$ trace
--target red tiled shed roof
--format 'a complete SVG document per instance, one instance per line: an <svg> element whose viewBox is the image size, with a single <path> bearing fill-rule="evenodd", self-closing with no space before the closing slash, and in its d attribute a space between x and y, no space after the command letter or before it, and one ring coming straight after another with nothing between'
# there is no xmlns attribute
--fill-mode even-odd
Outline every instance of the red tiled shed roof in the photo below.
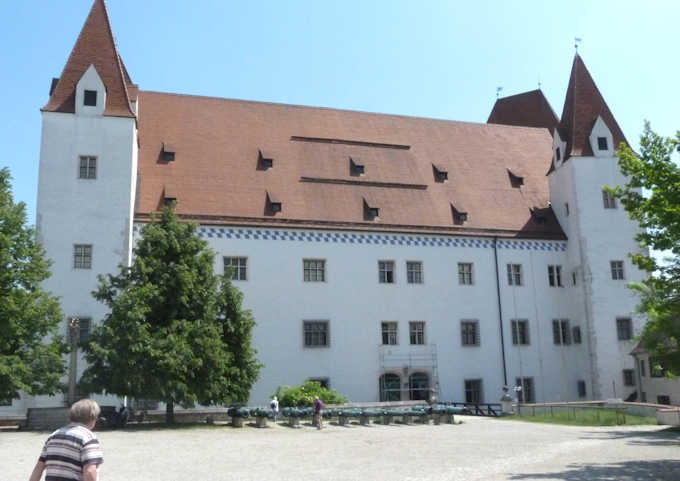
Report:
<svg viewBox="0 0 680 481"><path fill-rule="evenodd" d="M593 154L589 139L594 124L598 116L602 116L604 121L612 132L614 144L617 149L620 142L628 142L580 56L576 54L574 59L564 106L558 130L562 138L567 144L565 155L565 159L571 156L592 156Z"/></svg>
<svg viewBox="0 0 680 481"><path fill-rule="evenodd" d="M559 121L554 111L540 89L535 90L511 96L497 99L486 123L545 128L552 134Z"/></svg>
<svg viewBox="0 0 680 481"><path fill-rule="evenodd" d="M106 6L103 0L95 0L90 12L61 75L51 94L49 101L43 109L45 111L75 113L75 92L77 83L88 68L93 65L107 88L106 103L104 115L126 117L135 117L131 107L128 86L134 87L122 63L116 47Z"/></svg>
<svg viewBox="0 0 680 481"><path fill-rule="evenodd" d="M544 238L565 238L552 213L539 221L531 212L532 207L547 207L549 198L548 181L544 174L550 164L552 139L545 129L469 123L349 111L139 91L139 184L135 218L142 221L162 207L164 186L172 185L178 200L177 213L204 223L258 224L401 231L417 231ZM370 198L380 210L379 220L365 220L363 202ZM451 205L464 205L469 219L462 225L454 225ZM274 192L284 207L276 214L267 211L266 192ZM358 176L350 174L349 157L361 159L365 174ZM161 152L164 141L176 148L175 161L163 161ZM273 168L258 169L259 150L273 157ZM525 184L518 188L511 185L507 170L522 172ZM448 182L435 182L432 163L448 171Z"/></svg>

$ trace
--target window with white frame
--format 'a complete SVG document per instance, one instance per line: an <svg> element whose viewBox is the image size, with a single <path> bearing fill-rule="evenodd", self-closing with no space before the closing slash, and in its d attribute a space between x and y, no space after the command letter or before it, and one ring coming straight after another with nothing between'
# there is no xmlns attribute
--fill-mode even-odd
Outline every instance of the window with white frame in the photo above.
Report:
<svg viewBox="0 0 680 481"><path fill-rule="evenodd" d="M73 265L74 269L92 269L92 244L75 244L74 247L73 261Z"/></svg>
<svg viewBox="0 0 680 481"><path fill-rule="evenodd" d="M623 369L622 374L623 372L623 382L624 386L635 386L634 370L632 369Z"/></svg>
<svg viewBox="0 0 680 481"><path fill-rule="evenodd" d="M617 207L617 203L616 198L612 195L606 190L602 189L602 195L604 207L606 209L616 209Z"/></svg>
<svg viewBox="0 0 680 481"><path fill-rule="evenodd" d="M483 402L482 379L467 379L464 381L465 387L465 402L468 403L478 404Z"/></svg>
<svg viewBox="0 0 680 481"><path fill-rule="evenodd" d="M423 284L423 263L420 261L406 261L407 273L407 282L410 284Z"/></svg>
<svg viewBox="0 0 680 481"><path fill-rule="evenodd" d="M610 261L611 275L613 280L624 280L624 269L622 260L616 260Z"/></svg>
<svg viewBox="0 0 680 481"><path fill-rule="evenodd" d="M571 345L571 338L570 323L568 319L554 319L552 322L553 336L553 340L555 345Z"/></svg>
<svg viewBox="0 0 680 481"><path fill-rule="evenodd" d="M535 395L534 382L533 377L517 377L515 385L522 388L517 392L518 401L522 403L533 403L535 400Z"/></svg>
<svg viewBox="0 0 680 481"><path fill-rule="evenodd" d="M79 179L96 179L97 157L91 156L79 156Z"/></svg>
<svg viewBox="0 0 680 481"><path fill-rule="evenodd" d="M631 340L633 336L632 333L632 320L629 318L617 318L616 321L617 333L617 337L619 341L627 341Z"/></svg>
<svg viewBox="0 0 680 481"><path fill-rule="evenodd" d="M304 347L329 347L329 321L318 321L303 321Z"/></svg>
<svg viewBox="0 0 680 481"><path fill-rule="evenodd" d="M522 286L522 264L507 264L507 268L508 284L511 285Z"/></svg>
<svg viewBox="0 0 680 481"><path fill-rule="evenodd" d="M379 275L379 283L395 283L394 261L378 261Z"/></svg>
<svg viewBox="0 0 680 481"><path fill-rule="evenodd" d="M224 271L225 275L230 275L231 280L239 281L243 281L247 280L247 257L224 257L223 260L224 267Z"/></svg>
<svg viewBox="0 0 680 481"><path fill-rule="evenodd" d="M303 259L303 278L304 282L323 282L326 280L325 269L325 260L317 259Z"/></svg>
<svg viewBox="0 0 680 481"><path fill-rule="evenodd" d="M460 285L473 285L473 263L462 262L458 264L458 277Z"/></svg>
<svg viewBox="0 0 680 481"><path fill-rule="evenodd" d="M554 287L563 287L562 280L562 265L548 265L548 272L549 286Z"/></svg>
<svg viewBox="0 0 680 481"><path fill-rule="evenodd" d="M479 328L479 324L477 320L461 320L461 340L463 346L480 346Z"/></svg>
<svg viewBox="0 0 680 481"><path fill-rule="evenodd" d="M381 322L382 344L385 345L398 345L398 322Z"/></svg>
<svg viewBox="0 0 680 481"><path fill-rule="evenodd" d="M511 323L512 341L513 345L530 345L530 338L528 320L524 319L512 319Z"/></svg>
<svg viewBox="0 0 680 481"><path fill-rule="evenodd" d="M425 345L425 321L409 321L409 329L410 345Z"/></svg>

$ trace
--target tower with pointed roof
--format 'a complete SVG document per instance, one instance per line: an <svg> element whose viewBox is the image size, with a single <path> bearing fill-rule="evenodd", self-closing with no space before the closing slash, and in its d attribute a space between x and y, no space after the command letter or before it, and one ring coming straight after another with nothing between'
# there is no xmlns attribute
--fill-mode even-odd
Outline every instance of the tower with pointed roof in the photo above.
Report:
<svg viewBox="0 0 680 481"><path fill-rule="evenodd" d="M82 332L86 332L87 324L101 319L106 309L89 294L97 286L96 274L116 272L119 265L128 265L131 257L132 228L137 169L137 87L133 84L118 52L112 32L106 5L103 0L95 0L60 77L53 80L48 102L42 109L42 132L36 224L39 235L53 264L51 277L45 286L60 297L63 311L69 317L79 317ZM81 358L76 370L81 373L85 365ZM49 397L51 403L62 403L61 399Z"/></svg>
<svg viewBox="0 0 680 481"><path fill-rule="evenodd" d="M638 300L626 286L626 282L642 280L645 275L631 263L629 253L638 252L639 248L634 240L638 230L637 224L630 220L622 206L604 190L605 186L624 185L626 181L618 166L616 151L620 143L627 143L625 136L578 53L574 57L568 88L560 122L553 132L553 158L549 175L552 208L569 240L567 252L567 266L570 283L581 287L574 291L572 302L574 315L584 318L586 329L585 336L590 352L590 376L594 398L626 397L634 388L631 381L635 366L629 354L633 348L632 337L641 327L644 320L631 314L635 309Z"/></svg>

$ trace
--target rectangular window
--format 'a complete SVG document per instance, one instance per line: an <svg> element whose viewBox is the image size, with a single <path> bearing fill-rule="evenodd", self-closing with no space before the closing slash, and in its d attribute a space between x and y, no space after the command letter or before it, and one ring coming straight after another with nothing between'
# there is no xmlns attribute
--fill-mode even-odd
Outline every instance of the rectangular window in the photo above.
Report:
<svg viewBox="0 0 680 481"><path fill-rule="evenodd" d="M632 322L630 318L616 318L617 333L617 337L619 341L627 341L632 339Z"/></svg>
<svg viewBox="0 0 680 481"><path fill-rule="evenodd" d="M529 345L530 343L529 331L528 320L511 320L512 341L513 345Z"/></svg>
<svg viewBox="0 0 680 481"><path fill-rule="evenodd" d="M90 339L91 329L91 318L87 318L81 317L78 322L79 330L79 344L83 345L88 343Z"/></svg>
<svg viewBox="0 0 680 481"><path fill-rule="evenodd" d="M549 285L552 287L563 287L561 273L561 265L548 265L548 271Z"/></svg>
<svg viewBox="0 0 680 481"><path fill-rule="evenodd" d="M639 368L641 377L646 377L646 370L645 361L642 359L640 359L639 362Z"/></svg>
<svg viewBox="0 0 680 481"><path fill-rule="evenodd" d="M84 105L87 106L96 106L97 104L97 91L95 90L85 90L84 93Z"/></svg>
<svg viewBox="0 0 680 481"><path fill-rule="evenodd" d="M666 405L670 405L670 396L666 395L658 395L657 398L657 403L660 404Z"/></svg>
<svg viewBox="0 0 680 481"><path fill-rule="evenodd" d="M517 392L517 397L519 402L524 403L532 403L535 401L534 386L533 377L527 377L521 378L517 376L515 385L522 388Z"/></svg>
<svg viewBox="0 0 680 481"><path fill-rule="evenodd" d="M605 209L616 209L617 207L617 203L616 198L607 191L606 190L602 190L603 204Z"/></svg>
<svg viewBox="0 0 680 481"><path fill-rule="evenodd" d="M81 179L96 179L97 158L93 156L79 156L79 173L78 177Z"/></svg>
<svg viewBox="0 0 680 481"><path fill-rule="evenodd" d="M612 279L615 280L624 280L623 261L610 261L611 273Z"/></svg>
<svg viewBox="0 0 680 481"><path fill-rule="evenodd" d="M572 335L574 344L581 344L582 340L580 326L574 326L572 329Z"/></svg>
<svg viewBox="0 0 680 481"><path fill-rule="evenodd" d="M231 280L242 281L247 280L247 257L223 257L224 271L225 275L229 275L231 272Z"/></svg>
<svg viewBox="0 0 680 481"><path fill-rule="evenodd" d="M407 282L410 284L423 284L423 263L419 261L409 261L406 263L407 271Z"/></svg>
<svg viewBox="0 0 680 481"><path fill-rule="evenodd" d="M605 137L597 137L598 145L598 149L601 150L608 150L608 145L607 138Z"/></svg>
<svg viewBox="0 0 680 481"><path fill-rule="evenodd" d="M465 385L465 402L468 403L478 404L483 402L482 387L482 379L468 379L464 381Z"/></svg>
<svg viewBox="0 0 680 481"><path fill-rule="evenodd" d="M304 345L306 347L329 347L329 321L303 321Z"/></svg>
<svg viewBox="0 0 680 481"><path fill-rule="evenodd" d="M649 362L650 376L658 378L659 377L664 377L666 372L665 368L661 362L653 358L649 358Z"/></svg>
<svg viewBox="0 0 680 481"><path fill-rule="evenodd" d="M555 319L552 321L553 331L553 340L555 345L567 345L571 344L571 333L568 319Z"/></svg>
<svg viewBox="0 0 680 481"><path fill-rule="evenodd" d="M92 265L92 245L76 244L74 247L74 258L73 265L74 269L91 269Z"/></svg>
<svg viewBox="0 0 680 481"><path fill-rule="evenodd" d="M634 374L634 370L632 369L624 369L623 372L623 382L624 386L634 386L635 384Z"/></svg>
<svg viewBox="0 0 680 481"><path fill-rule="evenodd" d="M582 397L586 397L586 382L583 380L579 380L578 383L578 396L582 398Z"/></svg>
<svg viewBox="0 0 680 481"><path fill-rule="evenodd" d="M382 345L398 345L398 326L397 322L382 322L381 326L382 334Z"/></svg>
<svg viewBox="0 0 680 481"><path fill-rule="evenodd" d="M458 276L460 285L473 285L473 263L458 263Z"/></svg>
<svg viewBox="0 0 680 481"><path fill-rule="evenodd" d="M379 273L379 283L395 283L394 266L394 261L378 261Z"/></svg>
<svg viewBox="0 0 680 481"><path fill-rule="evenodd" d="M480 346L479 329L478 321L474 320L461 320L461 338L463 346Z"/></svg>
<svg viewBox="0 0 680 481"><path fill-rule="evenodd" d="M324 282L326 278L325 273L325 260L313 259L304 259L303 262L303 276L304 282Z"/></svg>
<svg viewBox="0 0 680 481"><path fill-rule="evenodd" d="M522 268L521 264L507 264L507 268L508 284L513 285L522 286Z"/></svg>
<svg viewBox="0 0 680 481"><path fill-rule="evenodd" d="M565 203L565 216L568 217L570 213L569 207L569 203Z"/></svg>
<svg viewBox="0 0 680 481"><path fill-rule="evenodd" d="M421 321L409 321L410 345L424 345L425 343L424 333L425 327L425 322Z"/></svg>
<svg viewBox="0 0 680 481"><path fill-rule="evenodd" d="M314 378L308 378L308 381L317 382L319 383L321 387L328 389L330 389L330 382L329 378L325 377L316 377Z"/></svg>

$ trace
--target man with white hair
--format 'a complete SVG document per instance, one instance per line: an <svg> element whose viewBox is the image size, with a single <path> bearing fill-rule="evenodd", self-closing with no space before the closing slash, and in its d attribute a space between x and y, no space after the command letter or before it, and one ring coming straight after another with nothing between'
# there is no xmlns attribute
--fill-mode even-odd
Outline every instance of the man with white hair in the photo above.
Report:
<svg viewBox="0 0 680 481"><path fill-rule="evenodd" d="M71 406L69 415L71 423L57 430L48 437L39 459L28 481L40 481L43 471L46 471L45 481L65 481L69 480L78 481L97 481L98 467L103 461L103 452L98 440L92 432L100 413L100 407L96 402L88 399L82 399Z"/></svg>

